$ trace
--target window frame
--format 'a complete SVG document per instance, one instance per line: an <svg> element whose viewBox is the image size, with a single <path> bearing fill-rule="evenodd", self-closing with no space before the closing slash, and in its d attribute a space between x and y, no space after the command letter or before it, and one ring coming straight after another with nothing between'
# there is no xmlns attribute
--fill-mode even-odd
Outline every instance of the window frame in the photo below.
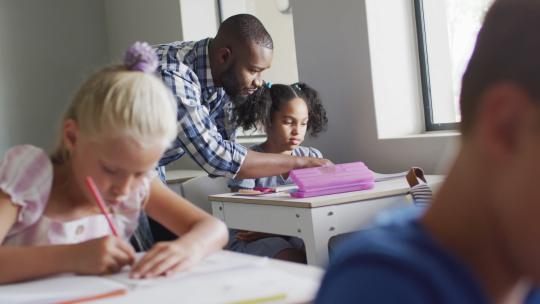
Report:
<svg viewBox="0 0 540 304"><path fill-rule="evenodd" d="M417 41L419 60L419 64L421 83L421 89L424 113L425 132L436 131L458 130L459 126L459 122L447 123L438 123L434 122L433 108L431 88L431 84L429 62L425 25L425 19L423 5L423 0L413 0L414 14L417 36Z"/></svg>

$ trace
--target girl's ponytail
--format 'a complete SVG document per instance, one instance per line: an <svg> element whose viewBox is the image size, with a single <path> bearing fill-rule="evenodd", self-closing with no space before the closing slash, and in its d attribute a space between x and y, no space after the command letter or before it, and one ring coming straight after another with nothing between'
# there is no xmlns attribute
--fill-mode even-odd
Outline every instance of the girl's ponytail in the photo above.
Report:
<svg viewBox="0 0 540 304"><path fill-rule="evenodd" d="M314 137L326 129L328 121L325 110L323 106L322 101L317 91L305 83L301 82L296 83L291 85L295 91L306 103L308 107L309 115L308 125L307 129L310 135Z"/></svg>

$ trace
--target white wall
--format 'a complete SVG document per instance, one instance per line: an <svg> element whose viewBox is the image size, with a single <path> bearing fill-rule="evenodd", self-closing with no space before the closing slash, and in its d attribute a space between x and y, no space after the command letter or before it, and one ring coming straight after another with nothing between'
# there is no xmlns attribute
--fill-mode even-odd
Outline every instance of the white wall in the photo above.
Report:
<svg viewBox="0 0 540 304"><path fill-rule="evenodd" d="M29 143L46 148L51 148L55 139L61 115L73 92L86 75L108 60L108 54L105 27L104 1L96 0L51 0L47 1L31 0L0 0L0 150L2 156L8 147L18 144Z"/></svg>
<svg viewBox="0 0 540 304"><path fill-rule="evenodd" d="M108 33L109 53L114 60L120 60L125 50L135 41L145 41L151 44L163 43L182 40L182 23L180 17L180 0L106 0L105 3Z"/></svg>
<svg viewBox="0 0 540 304"><path fill-rule="evenodd" d="M276 7L274 1L262 0L250 0L247 5L251 2L254 9L253 13L258 17L265 26L272 37L274 44L274 56L271 69L264 72L264 78L268 81L275 83L281 83L290 84L298 81L298 75L296 53L295 41L293 25L293 14L284 14L279 12Z"/></svg>
<svg viewBox="0 0 540 304"><path fill-rule="evenodd" d="M236 14L247 13L254 15L262 22L269 33L272 37L274 44L274 56L271 68L263 72L263 78L268 81L275 83L281 83L290 84L298 81L298 75L296 53L295 41L293 25L293 14L284 14L279 12L274 1L264 0L223 0L222 6L223 16L224 19Z"/></svg>
<svg viewBox="0 0 540 304"><path fill-rule="evenodd" d="M366 1L352 0L329 1L325 0L293 0L293 6L295 35L299 74L300 79L309 83L319 90L325 103L329 118L329 130L318 138L307 142L321 149L324 154L336 162L363 160L373 171L388 172L402 171L413 165L421 166L429 173L441 173L453 158L457 147L458 138L454 136L420 136L412 138L379 139L375 111L376 89L381 87L389 90L393 89L393 80L389 76L386 85L375 84L371 69L376 65L370 53L385 51L373 48L370 44L366 6ZM395 0L367 0L368 6L373 1L385 1L387 9L393 9ZM409 91L399 91L404 95L412 93ZM377 77L377 81L384 81L383 77ZM414 98L409 95L404 98Z"/></svg>
<svg viewBox="0 0 540 304"><path fill-rule="evenodd" d="M422 94L420 83L419 60L418 49L416 41L416 29L414 25L414 9L411 1L395 1L382 0L378 1L367 1L367 22L370 56L371 73L377 123L377 133L379 138L392 138L401 136L418 134L424 131L423 106L421 102Z"/></svg>
<svg viewBox="0 0 540 304"><path fill-rule="evenodd" d="M216 0L180 0L181 6L181 20L183 31L183 40L192 41L200 40L209 37L213 37L216 35L219 23L218 10Z"/></svg>

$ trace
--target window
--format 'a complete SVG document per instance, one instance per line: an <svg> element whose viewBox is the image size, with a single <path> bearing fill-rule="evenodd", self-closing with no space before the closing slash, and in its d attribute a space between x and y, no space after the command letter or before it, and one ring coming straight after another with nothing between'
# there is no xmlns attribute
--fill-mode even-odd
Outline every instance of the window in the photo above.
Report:
<svg viewBox="0 0 540 304"><path fill-rule="evenodd" d="M478 32L480 28L485 14L493 0L452 0L434 1L414 0L414 5L416 22L418 46L426 131L453 129L457 128L457 124L460 120L459 97L461 86L461 79L473 50Z"/></svg>

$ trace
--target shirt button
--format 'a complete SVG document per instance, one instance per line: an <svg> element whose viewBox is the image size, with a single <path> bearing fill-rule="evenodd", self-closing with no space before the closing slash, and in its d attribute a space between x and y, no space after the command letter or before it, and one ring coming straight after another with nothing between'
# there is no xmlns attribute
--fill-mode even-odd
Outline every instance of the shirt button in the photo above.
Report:
<svg viewBox="0 0 540 304"><path fill-rule="evenodd" d="M75 231L76 235L81 235L84 231L84 227L83 225L79 225L76 229Z"/></svg>

